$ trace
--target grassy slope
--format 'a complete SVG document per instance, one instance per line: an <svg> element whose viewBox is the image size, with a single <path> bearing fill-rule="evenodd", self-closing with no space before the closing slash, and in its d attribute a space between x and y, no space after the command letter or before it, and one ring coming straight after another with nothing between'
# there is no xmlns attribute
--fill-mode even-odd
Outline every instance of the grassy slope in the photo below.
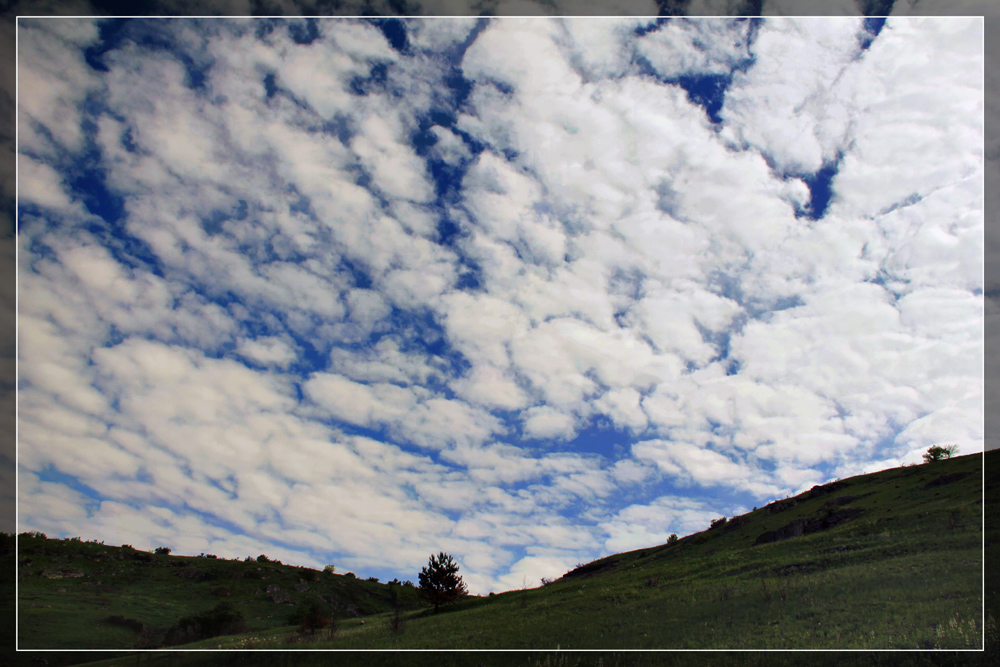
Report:
<svg viewBox="0 0 1000 667"><path fill-rule="evenodd" d="M202 557L152 555L83 541L19 538L19 636L21 648L134 648L160 645L166 630L181 618L208 610L223 601L230 602L243 613L250 631L258 631L286 624L288 615L303 601L320 595L337 605L343 618L379 613L390 608L389 585L274 563L249 563ZM400 600L409 608L420 606L415 587L399 587ZM144 633L105 621L114 615L132 619L146 627ZM274 602L268 594L268 586L277 586L290 595L290 602ZM66 569L84 573L82 577L48 578L44 575ZM304 583L308 591L295 590ZM148 563L134 557L151 558Z"/></svg>
<svg viewBox="0 0 1000 667"><path fill-rule="evenodd" d="M811 499L801 497L794 507L775 513L763 508L745 516L746 523L702 532L672 546L641 550L596 561L587 575L567 577L543 588L468 601L436 616L421 611L412 614L402 635L389 632L385 615L340 624L338 638L295 643L296 647L319 648L471 647L600 648L756 647L857 648L975 647L981 639L982 587L980 456L970 456L932 465L891 470L848 480L842 489ZM777 529L798 518L812 518L843 507L856 507L864 512L847 523L825 531L772 544L751 546L761 532ZM652 658L668 654L575 654L574 658L516 654L525 665L622 664L660 664ZM287 647L291 633L287 626L204 643L213 646ZM877 656L910 656L904 664L982 664L983 654L945 654L931 662L909 659L923 654L873 654ZM996 501L1000 452L988 455L988 506ZM996 578L987 575L988 617L998 617ZM987 558L996 553L997 520L987 513ZM928 481L958 472L970 473L962 480L928 488ZM719 664L753 664L752 655L735 653ZM858 499L828 511L826 502L851 495ZM996 625L987 621L987 646L996 646ZM195 664L207 654L186 654L180 664ZM319 655L329 665L330 654L301 654L295 665ZM790 654L788 664L805 655L814 664L821 654ZM491 655L475 654L479 663L492 664ZM961 656L961 662L948 663L948 655ZM404 654L409 659L440 654ZM256 654L238 653L243 663ZM149 664L157 664L158 656L146 655Z"/></svg>
<svg viewBox="0 0 1000 667"><path fill-rule="evenodd" d="M587 566L585 575L569 576L540 589L510 592L472 601L443 615L414 614L403 634L390 634L383 618L371 619L363 631L312 644L318 648L669 648L981 648L983 603L980 456L968 456L928 466L897 469L844 481L842 488L811 498L804 493L793 507L775 513L764 507L720 528L693 535L672 546L652 548L611 556ZM759 535L799 519L812 519L848 507L863 510L856 518L828 530L771 544L752 546ZM928 487L936 478L963 472L967 476L951 483ZM857 499L831 508L826 503L846 496Z"/></svg>

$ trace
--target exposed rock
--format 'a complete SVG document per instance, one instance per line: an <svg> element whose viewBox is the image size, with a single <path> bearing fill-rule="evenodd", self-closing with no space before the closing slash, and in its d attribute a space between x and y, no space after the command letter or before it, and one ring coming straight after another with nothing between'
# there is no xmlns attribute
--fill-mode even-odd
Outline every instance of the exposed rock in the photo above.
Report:
<svg viewBox="0 0 1000 667"><path fill-rule="evenodd" d="M940 476L926 484L924 488L929 488L949 484L960 480L968 476L971 473L965 472L952 473L954 474Z"/></svg>
<svg viewBox="0 0 1000 667"><path fill-rule="evenodd" d="M288 603L291 598L290 594L286 591L281 590L279 586L272 584L267 586L267 592L274 603Z"/></svg>
<svg viewBox="0 0 1000 667"><path fill-rule="evenodd" d="M81 571L68 568L54 569L56 568L48 568L43 570L39 573L43 578L54 579L59 579L67 577L72 578L80 578L86 575Z"/></svg>
<svg viewBox="0 0 1000 667"><path fill-rule="evenodd" d="M618 563L615 559L601 562L594 562L580 566L564 574L562 578L570 578L582 576L592 576L600 572L604 572L616 569L618 567Z"/></svg>
<svg viewBox="0 0 1000 667"><path fill-rule="evenodd" d="M828 529L841 524L853 518L864 511L857 508L844 508L825 517L808 521L797 519L779 529L761 534L754 543L754 546L780 541Z"/></svg>
<svg viewBox="0 0 1000 667"><path fill-rule="evenodd" d="M785 540L800 536L804 534L805 521L801 519L797 519L777 530L767 531L759 536L754 543L754 546L764 544Z"/></svg>
<svg viewBox="0 0 1000 667"><path fill-rule="evenodd" d="M811 499L837 491L846 487L847 485L845 482L838 481L822 485L818 485L811 488L807 494L807 498Z"/></svg>
<svg viewBox="0 0 1000 667"><path fill-rule="evenodd" d="M777 513L791 508L797 505L797 501L793 498L772 502L765 507L768 513Z"/></svg>

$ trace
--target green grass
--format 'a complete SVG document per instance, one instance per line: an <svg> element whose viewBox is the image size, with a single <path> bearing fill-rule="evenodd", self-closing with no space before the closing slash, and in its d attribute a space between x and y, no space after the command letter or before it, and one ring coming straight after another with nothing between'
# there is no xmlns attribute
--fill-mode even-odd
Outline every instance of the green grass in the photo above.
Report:
<svg viewBox="0 0 1000 667"><path fill-rule="evenodd" d="M232 602L243 612L251 629L245 634L211 639L177 648L286 649L732 649L975 649L997 644L996 579L989 578L983 596L982 458L976 455L848 479L828 494L802 494L788 509L761 508L727 524L680 540L677 544L609 556L544 587L466 599L435 614L412 596L403 633L390 631L388 592L386 586L335 576L320 580L328 594L339 593L359 608L359 616L341 615L335 636L323 631L302 637L286 621L291 607L276 604L255 589L274 580L287 590L301 573L274 564L262 569L269 580L249 580L236 575L253 565L189 557L196 568L217 568L217 581L196 583L173 576L170 567L134 566L109 577L100 564L70 558L71 567L91 570L81 579L48 580L36 575L21 578L21 646L81 648L84 637L93 646L130 648L137 644L136 633L100 622L110 614L122 614L161 631L187 613L208 609L220 600L210 595L211 585L233 585ZM782 541L754 546L758 536L797 520L814 520L846 507L862 512L839 526ZM996 552L996 521L987 518L987 558ZM988 504L996 501L997 465L989 466ZM81 543L47 540L47 544L80 551ZM934 486L935 480L962 473L966 477ZM572 661L551 664L598 664ZM621 661L606 664L653 664ZM853 497L836 506L828 502ZM995 452L986 457L1000 463ZM100 577L101 586L87 582Z"/></svg>

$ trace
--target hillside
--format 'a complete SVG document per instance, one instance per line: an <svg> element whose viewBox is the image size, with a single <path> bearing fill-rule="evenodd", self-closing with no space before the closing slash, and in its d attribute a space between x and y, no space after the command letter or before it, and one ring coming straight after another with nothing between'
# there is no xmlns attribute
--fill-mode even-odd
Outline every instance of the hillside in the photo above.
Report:
<svg viewBox="0 0 1000 667"><path fill-rule="evenodd" d="M331 574L268 560L263 562L218 559L214 556L163 555L136 550L127 546L108 546L92 541L51 539L19 536L18 570L19 648L155 648L178 640L167 632L184 617L196 616L227 602L242 615L249 633L290 624L289 617L304 602L318 600L326 611L346 620L375 614L392 609L392 587L403 609L420 608L417 589L410 585L395 586L357 578L352 574Z"/></svg>
<svg viewBox="0 0 1000 667"><path fill-rule="evenodd" d="M612 555L578 567L544 587L467 600L435 615L420 607L415 590L406 588L409 613L402 633L390 630L388 590L384 585L322 574L291 602L310 595L335 596L341 616L336 637L299 638L283 619L293 607L270 600L263 584L274 584L289 592L306 577L300 569L273 564L241 563L194 557L152 556L153 560L125 560L121 549L81 542L21 540L20 638L22 647L137 646L142 634L106 620L115 614L140 621L152 639L184 615L210 608L220 600L212 594L220 585L233 589L229 599L246 617L250 632L189 645L199 647L312 648L488 648L587 649L678 648L976 649L984 645L982 456L972 455L920 466L899 468L838 481L771 504L671 544ZM988 587L987 643L996 643L995 581ZM83 572L83 576L59 579L46 578L55 568ZM990 519L988 554L996 551L995 526ZM995 471L988 486L990 503L996 495ZM350 598L359 617L343 613ZM259 567L265 579L246 578ZM216 574L212 580L181 572Z"/></svg>

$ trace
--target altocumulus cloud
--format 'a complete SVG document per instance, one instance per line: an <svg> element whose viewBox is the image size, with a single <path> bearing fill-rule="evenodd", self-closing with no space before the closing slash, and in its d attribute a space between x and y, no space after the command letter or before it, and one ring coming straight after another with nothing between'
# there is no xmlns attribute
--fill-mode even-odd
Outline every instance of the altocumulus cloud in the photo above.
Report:
<svg viewBox="0 0 1000 667"><path fill-rule="evenodd" d="M23 19L18 26L19 528L234 557L265 553L288 562L411 580L432 551L455 554L474 593L516 588L606 553L648 546L827 479L915 461L929 444L956 443L964 454L983 450L983 47L981 20L891 18L881 26L846 16L832 19L681 19L133 20Z"/></svg>

